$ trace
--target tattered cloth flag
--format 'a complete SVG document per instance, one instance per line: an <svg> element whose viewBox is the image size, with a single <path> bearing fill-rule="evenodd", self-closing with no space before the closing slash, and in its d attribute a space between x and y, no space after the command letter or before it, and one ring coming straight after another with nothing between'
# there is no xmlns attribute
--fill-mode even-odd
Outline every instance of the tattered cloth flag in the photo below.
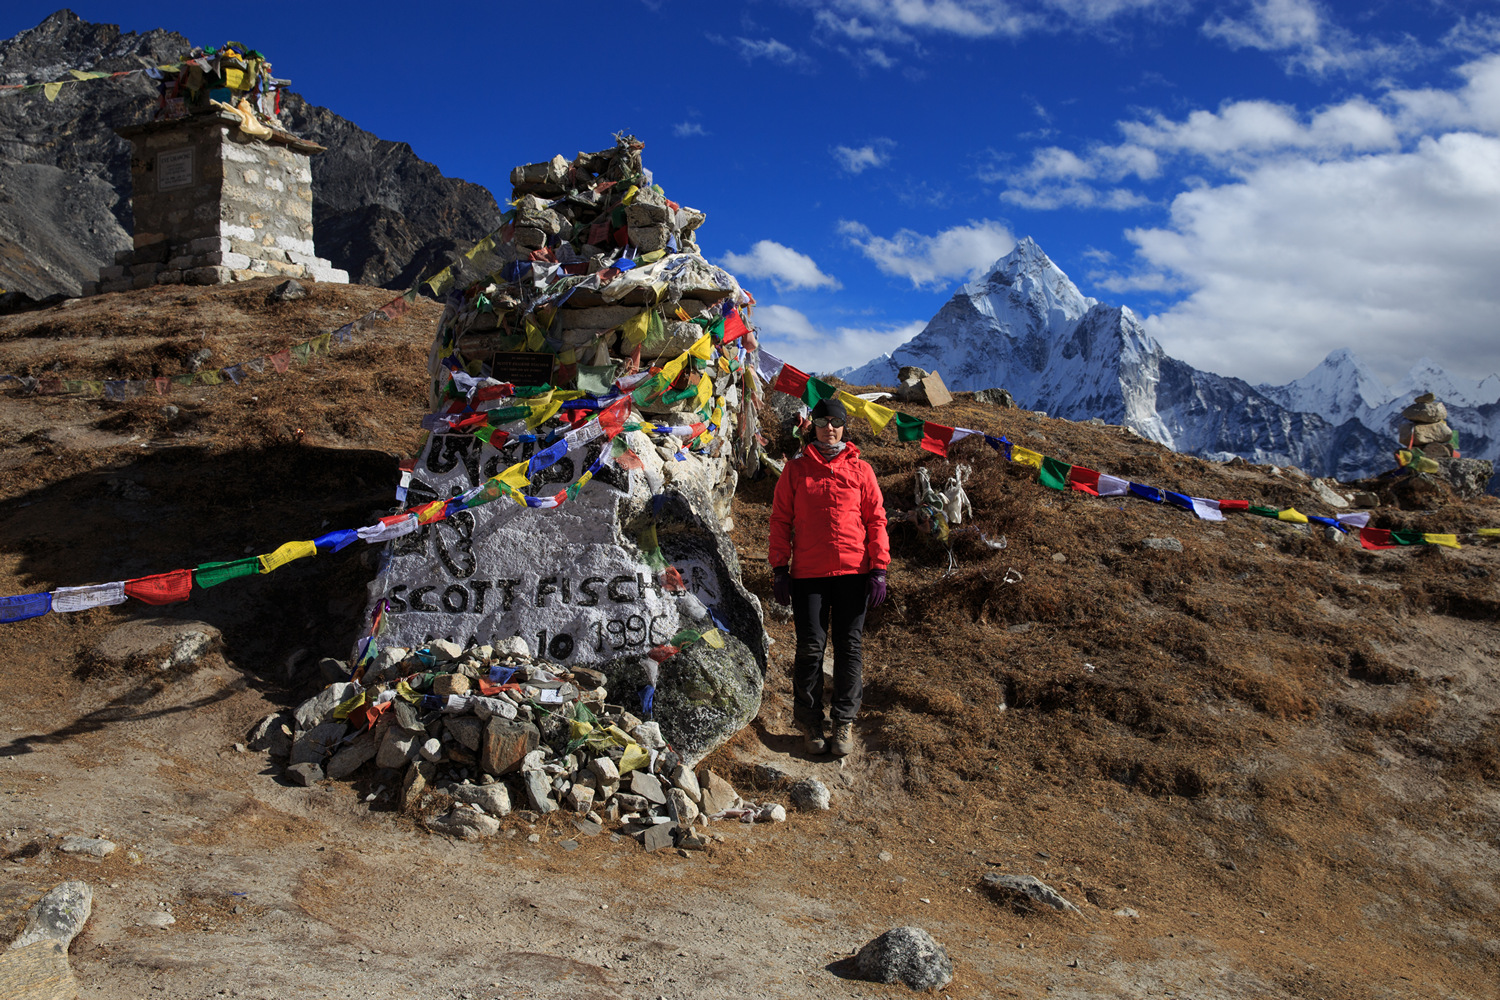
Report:
<svg viewBox="0 0 1500 1000"><path fill-rule="evenodd" d="M96 607L117 605L125 602L127 598L123 581L96 585L59 588L52 593L52 610L58 612L74 612Z"/></svg>
<svg viewBox="0 0 1500 1000"><path fill-rule="evenodd" d="M51 593L44 593L12 596L0 598L0 623L9 623L47 614L51 605Z"/></svg>
<svg viewBox="0 0 1500 1000"><path fill-rule="evenodd" d="M948 447L954 436L955 428L931 422L924 422L923 429L923 434L920 445L923 449L943 457L948 457Z"/></svg>
<svg viewBox="0 0 1500 1000"><path fill-rule="evenodd" d="M261 557L251 556L242 559L224 562L210 562L199 565L193 572L194 582L201 589L207 589L218 585L231 579L259 574L262 568Z"/></svg>
<svg viewBox="0 0 1500 1000"><path fill-rule="evenodd" d="M190 595L193 579L192 570L181 569L165 573L124 581L124 588L127 595L148 604L162 605L186 601Z"/></svg>

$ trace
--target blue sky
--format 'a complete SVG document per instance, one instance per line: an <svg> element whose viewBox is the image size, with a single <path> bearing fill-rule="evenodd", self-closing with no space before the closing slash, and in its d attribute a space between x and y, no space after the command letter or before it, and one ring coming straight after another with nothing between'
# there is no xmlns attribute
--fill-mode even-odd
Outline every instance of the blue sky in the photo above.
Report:
<svg viewBox="0 0 1500 1000"><path fill-rule="evenodd" d="M1335 348L1351 347L1391 382L1424 355L1471 379L1500 369L1500 3L1474 0L1331 3L1312 0L786 0L709 4L670 0L566 4L312 4L239 14L222 5L74 4L80 16L134 30L168 27L203 45L234 38L264 50L304 96L504 197L511 165L605 146L620 128L646 140L646 161L670 197L707 212L700 245L756 294L768 346L805 369L858 364L914 335L960 284L1030 234L1088 295L1135 309L1168 352L1199 367L1260 382L1298 378ZM12 0L0 15L0 35L9 36L44 19L51 5Z"/></svg>

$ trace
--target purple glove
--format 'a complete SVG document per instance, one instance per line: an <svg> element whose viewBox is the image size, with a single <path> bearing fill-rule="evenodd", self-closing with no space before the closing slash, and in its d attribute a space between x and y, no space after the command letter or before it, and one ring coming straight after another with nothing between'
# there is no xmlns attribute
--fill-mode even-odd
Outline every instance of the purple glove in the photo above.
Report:
<svg viewBox="0 0 1500 1000"><path fill-rule="evenodd" d="M773 570L773 597L776 602L783 605L789 605L791 596L791 579L788 567L778 567Z"/></svg>
<svg viewBox="0 0 1500 1000"><path fill-rule="evenodd" d="M887 596L887 570L873 570L869 575L867 608L874 608L883 603Z"/></svg>

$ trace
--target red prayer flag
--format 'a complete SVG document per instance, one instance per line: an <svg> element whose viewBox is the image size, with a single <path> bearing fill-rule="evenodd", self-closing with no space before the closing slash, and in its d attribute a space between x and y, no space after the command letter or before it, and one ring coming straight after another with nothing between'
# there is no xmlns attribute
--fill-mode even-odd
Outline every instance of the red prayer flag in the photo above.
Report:
<svg viewBox="0 0 1500 1000"><path fill-rule="evenodd" d="M924 449L944 457L948 457L948 446L954 432L954 428L930 422L924 422L923 429L923 436L919 445Z"/></svg>
<svg viewBox="0 0 1500 1000"><path fill-rule="evenodd" d="M625 395L599 412L599 422L609 438L613 439L621 432L633 401L631 396Z"/></svg>
<svg viewBox="0 0 1500 1000"><path fill-rule="evenodd" d="M170 382L170 378L164 377L159 377L154 380L157 393L164 396L169 393Z"/></svg>
<svg viewBox="0 0 1500 1000"><path fill-rule="evenodd" d="M1098 496L1098 484L1100 472L1074 465L1069 468L1068 481L1071 488L1092 495Z"/></svg>
<svg viewBox="0 0 1500 1000"><path fill-rule="evenodd" d="M1231 510L1248 512L1249 504L1248 500L1219 500L1218 502L1220 511L1227 511Z"/></svg>
<svg viewBox="0 0 1500 1000"><path fill-rule="evenodd" d="M652 648L648 653L649 657L659 663L661 663L675 655L680 651L679 647L669 644Z"/></svg>
<svg viewBox="0 0 1500 1000"><path fill-rule="evenodd" d="M192 585L192 571L188 569L181 569L176 571L125 581L124 588L126 595L149 604L160 605L182 602L188 599Z"/></svg>
<svg viewBox="0 0 1500 1000"><path fill-rule="evenodd" d="M673 566L669 565L660 575L660 583L663 589L669 592L681 592L686 590L686 584L680 572Z"/></svg>
<svg viewBox="0 0 1500 1000"><path fill-rule="evenodd" d="M795 397L801 398L810 376L789 364L784 364L773 385L773 389Z"/></svg>
<svg viewBox="0 0 1500 1000"><path fill-rule="evenodd" d="M740 337L750 330L743 320L737 308L725 319L723 342L728 343Z"/></svg>
<svg viewBox="0 0 1500 1000"><path fill-rule="evenodd" d="M514 386L508 382L495 385L482 387L476 390L470 402L475 404L513 395Z"/></svg>
<svg viewBox="0 0 1500 1000"><path fill-rule="evenodd" d="M615 457L615 463L622 468L629 470L635 470L644 468L642 460L632 451L627 448Z"/></svg>
<svg viewBox="0 0 1500 1000"><path fill-rule="evenodd" d="M283 350L267 357L278 373L285 373L288 371L291 359L291 355L288 349Z"/></svg>
<svg viewBox="0 0 1500 1000"><path fill-rule="evenodd" d="M1365 527L1360 530L1360 541L1362 546L1367 549L1376 550L1395 548L1400 547L1399 543L1393 541L1390 530Z"/></svg>

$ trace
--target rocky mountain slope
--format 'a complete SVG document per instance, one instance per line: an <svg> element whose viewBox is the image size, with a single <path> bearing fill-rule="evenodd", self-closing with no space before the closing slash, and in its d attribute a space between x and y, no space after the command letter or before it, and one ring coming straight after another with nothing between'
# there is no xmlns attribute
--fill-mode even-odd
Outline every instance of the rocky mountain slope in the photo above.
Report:
<svg viewBox="0 0 1500 1000"><path fill-rule="evenodd" d="M130 246L129 144L113 134L113 128L145 119L156 100L156 85L142 74L117 79L65 85L51 102L39 91L10 91L0 97L0 287L39 299L55 293L74 295L118 249ZM404 287L421 268L497 227L500 213L492 195L481 186L448 177L415 155L408 144L380 139L331 112L289 94L283 117L292 130L329 148L313 160L316 250L360 283ZM90 23L63 9L33 28L0 42L0 82L11 84L67 80L70 69L118 71L176 61L192 47L189 39L170 31L123 33L117 26Z"/></svg>
<svg viewBox="0 0 1500 1000"><path fill-rule="evenodd" d="M1316 475L1353 480L1391 466L1396 413L1416 394L1430 389L1446 400L1467 457L1496 459L1500 448L1500 377L1475 383L1453 378L1425 358L1399 385L1387 388L1351 351L1335 352L1307 376L1285 386L1252 386L1242 380L1202 371L1167 355L1128 307L1108 306L1084 295L1028 236L983 278L963 285L918 335L892 353L840 374L853 385L895 384L898 367L910 365L939 370L952 389L1007 388L1023 406L1074 420L1097 417L1126 426L1177 451L1213 459L1241 456L1251 461L1296 466Z"/></svg>

